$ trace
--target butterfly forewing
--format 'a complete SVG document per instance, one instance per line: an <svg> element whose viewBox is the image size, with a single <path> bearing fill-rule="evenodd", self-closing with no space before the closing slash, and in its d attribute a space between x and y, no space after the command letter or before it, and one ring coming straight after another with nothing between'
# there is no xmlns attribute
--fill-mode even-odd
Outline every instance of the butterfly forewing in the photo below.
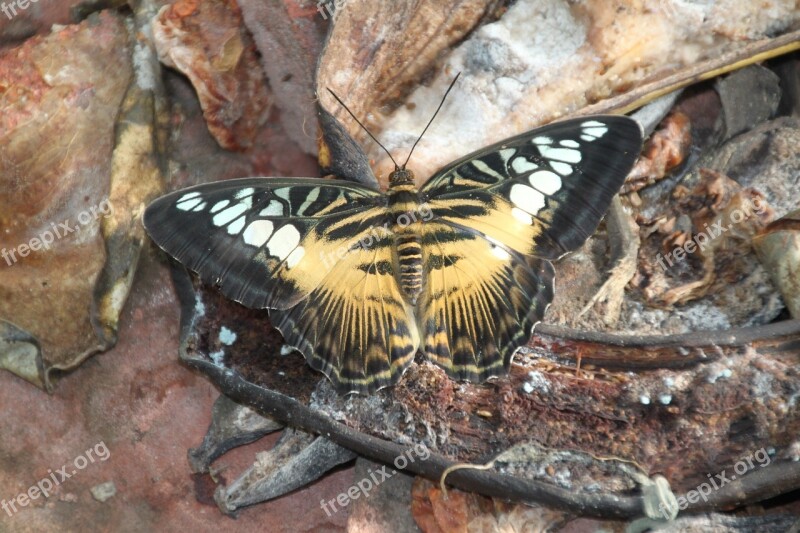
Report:
<svg viewBox="0 0 800 533"><path fill-rule="evenodd" d="M321 179L247 178L206 184L171 193L156 200L145 210L144 223L154 242L182 263L199 274L204 281L218 285L224 295L249 307L258 308L289 308L304 298L320 284L326 272L319 262L326 260L335 261L350 248L357 245L362 236L385 218L384 197L377 191L358 185Z"/></svg>
<svg viewBox="0 0 800 533"><path fill-rule="evenodd" d="M394 383L418 350L419 338L412 308L404 301L394 277L392 239L385 227L386 216L385 195L368 188L342 181L309 179L248 178L207 184L167 194L149 206L144 215L145 226L157 244L207 281L218 285L224 295L249 307L271 309L272 322L282 332L288 344L302 351L312 367L325 373L341 392L367 392Z"/></svg>
<svg viewBox="0 0 800 533"><path fill-rule="evenodd" d="M639 154L643 135L640 125L630 118L617 116L594 116L555 123L507 140L461 159L439 171L421 188L420 195L442 219L459 227L465 227L504 243L520 253L553 260L580 246L594 231Z"/></svg>

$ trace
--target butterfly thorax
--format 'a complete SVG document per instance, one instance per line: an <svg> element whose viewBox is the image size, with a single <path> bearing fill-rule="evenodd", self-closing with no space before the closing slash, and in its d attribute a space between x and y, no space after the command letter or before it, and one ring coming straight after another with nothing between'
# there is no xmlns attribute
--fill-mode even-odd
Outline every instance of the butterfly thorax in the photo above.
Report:
<svg viewBox="0 0 800 533"><path fill-rule="evenodd" d="M390 177L390 186L388 192L389 202L388 207L390 220L389 224L393 234L396 253L395 260L395 274L402 292L409 302L414 306L422 290L422 271L421 228L424 221L430 219L426 215L430 212L420 205L417 188L415 187L413 173L404 169L394 170Z"/></svg>

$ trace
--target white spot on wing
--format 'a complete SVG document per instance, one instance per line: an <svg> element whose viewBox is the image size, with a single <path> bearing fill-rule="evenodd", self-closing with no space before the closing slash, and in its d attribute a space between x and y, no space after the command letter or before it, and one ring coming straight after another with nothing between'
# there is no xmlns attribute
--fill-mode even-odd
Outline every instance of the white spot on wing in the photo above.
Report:
<svg viewBox="0 0 800 533"><path fill-rule="evenodd" d="M212 220L214 225L219 227L228 224L241 215L248 209L246 205L240 202L233 205L216 214Z"/></svg>
<svg viewBox="0 0 800 533"><path fill-rule="evenodd" d="M505 162L506 162L512 157L513 157L517 150L513 148L507 148L500 150L498 153L503 160Z"/></svg>
<svg viewBox="0 0 800 533"><path fill-rule="evenodd" d="M585 133L597 137L601 137L607 133L608 128L604 126L603 127L599 127L587 128L582 131Z"/></svg>
<svg viewBox="0 0 800 533"><path fill-rule="evenodd" d="M273 222L268 220L255 220L248 225L243 234L243 239L246 244L257 247L263 246L271 236L274 226Z"/></svg>
<svg viewBox="0 0 800 533"><path fill-rule="evenodd" d="M245 218L241 217L236 220L227 226L227 232L231 235L235 235L239 233L243 229L245 222Z"/></svg>
<svg viewBox="0 0 800 533"><path fill-rule="evenodd" d="M283 207L281 203L272 199L267 206L259 212L260 216L283 216Z"/></svg>
<svg viewBox="0 0 800 533"><path fill-rule="evenodd" d="M545 136L538 136L534 138L533 137L532 142L535 144L539 146L548 145L552 144L553 140L552 138Z"/></svg>
<svg viewBox="0 0 800 533"><path fill-rule="evenodd" d="M212 213L216 213L227 206L230 202L230 200L226 199L225 199L218 202L211 208L210 212Z"/></svg>
<svg viewBox="0 0 800 533"><path fill-rule="evenodd" d="M286 186L286 188L277 189L273 192L278 197L288 201L289 199L290 188Z"/></svg>
<svg viewBox="0 0 800 533"><path fill-rule="evenodd" d="M579 150L568 148L555 148L547 146L541 146L539 149L540 153L545 157L570 163L580 163L582 156Z"/></svg>
<svg viewBox="0 0 800 533"><path fill-rule="evenodd" d="M581 126L585 128L597 127L601 127L605 128L606 127L604 123L595 120L591 120L582 123Z"/></svg>
<svg viewBox="0 0 800 533"><path fill-rule="evenodd" d="M510 198L517 207L532 214L536 214L545 204L545 198L543 194L536 190L526 185L518 184L514 184L510 191Z"/></svg>
<svg viewBox="0 0 800 533"><path fill-rule="evenodd" d="M242 189L236 193L234 197L238 200L241 200L247 197L248 197L252 196L255 191L253 188L244 188L246 189Z"/></svg>
<svg viewBox="0 0 800 533"><path fill-rule="evenodd" d="M200 196L200 192L196 191L192 191L192 192L185 193L178 201L177 203L179 203L187 201Z"/></svg>
<svg viewBox="0 0 800 533"><path fill-rule="evenodd" d="M268 242L267 247L270 255L275 256L283 260L296 248L300 240L300 233L293 225L287 224L276 231Z"/></svg>
<svg viewBox="0 0 800 533"><path fill-rule="evenodd" d="M305 211L311 204L317 200L319 196L320 188L315 186L309 193L303 203L297 211L297 215L303 215Z"/></svg>
<svg viewBox="0 0 800 533"><path fill-rule="evenodd" d="M553 195L562 188L562 182L561 177L551 171L541 170L530 175L528 179L531 185L540 191L548 195Z"/></svg>
<svg viewBox="0 0 800 533"><path fill-rule="evenodd" d="M176 204L177 208L184 211L188 211L200 204L203 203L202 198L195 198L193 199L191 198L187 201L182 201Z"/></svg>
<svg viewBox="0 0 800 533"><path fill-rule="evenodd" d="M529 161L523 157L516 157L512 162L511 166L513 170L520 174L534 170L538 168L538 165Z"/></svg>
<svg viewBox="0 0 800 533"><path fill-rule="evenodd" d="M507 178L494 170L488 165L480 159L476 159L471 161L472 165L479 171L489 175L493 177L499 181L505 180Z"/></svg>
<svg viewBox="0 0 800 533"><path fill-rule="evenodd" d="M568 140L564 140L560 141L560 145L565 147L572 148L579 148L580 144L576 141L575 140L567 139Z"/></svg>
<svg viewBox="0 0 800 533"><path fill-rule="evenodd" d="M563 175L570 175L573 171L572 166L567 163L555 161L550 161L550 166L557 172Z"/></svg>
<svg viewBox="0 0 800 533"><path fill-rule="evenodd" d="M193 209L192 210L192 211L197 212L199 212L203 210L207 207L207 203L204 201L203 201Z"/></svg>

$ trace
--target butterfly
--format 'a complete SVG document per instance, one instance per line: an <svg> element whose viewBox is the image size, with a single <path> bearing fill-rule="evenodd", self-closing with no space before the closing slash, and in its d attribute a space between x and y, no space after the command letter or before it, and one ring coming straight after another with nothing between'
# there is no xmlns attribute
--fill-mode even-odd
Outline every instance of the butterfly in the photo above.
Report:
<svg viewBox="0 0 800 533"><path fill-rule="evenodd" d="M445 166L417 189L412 171L396 164L386 192L353 181L354 167L342 166L337 179L305 178L243 178L198 185L162 196L147 207L142 221L155 243L228 297L248 307L269 309L271 323L281 331L287 344L301 352L311 367L325 374L340 393L369 393L396 383L419 351L454 379L480 382L508 371L514 351L527 340L552 299L554 279L552 261L581 246L595 230L642 148L643 132L637 121L623 116L589 116L550 124L481 149Z"/></svg>

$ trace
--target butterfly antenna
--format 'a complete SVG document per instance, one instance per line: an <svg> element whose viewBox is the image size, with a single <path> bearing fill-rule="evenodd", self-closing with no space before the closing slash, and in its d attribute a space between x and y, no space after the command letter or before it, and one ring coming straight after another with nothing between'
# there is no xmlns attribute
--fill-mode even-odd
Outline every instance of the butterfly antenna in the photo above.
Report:
<svg viewBox="0 0 800 533"><path fill-rule="evenodd" d="M411 151L410 151L406 160L401 168L405 168L412 155L414 150L419 142L426 132L434 120L437 115L439 111L442 107L449 93L455 84L459 77L461 73L459 72L455 77L448 88L444 94L440 103L433 115L424 129L412 147Z"/></svg>
<svg viewBox="0 0 800 533"><path fill-rule="evenodd" d="M394 159L391 154L378 140L359 120L350 110L346 105L330 88L326 88L330 93L337 101L350 115L365 132L385 151L394 164L396 170L400 168L397 163Z"/></svg>

